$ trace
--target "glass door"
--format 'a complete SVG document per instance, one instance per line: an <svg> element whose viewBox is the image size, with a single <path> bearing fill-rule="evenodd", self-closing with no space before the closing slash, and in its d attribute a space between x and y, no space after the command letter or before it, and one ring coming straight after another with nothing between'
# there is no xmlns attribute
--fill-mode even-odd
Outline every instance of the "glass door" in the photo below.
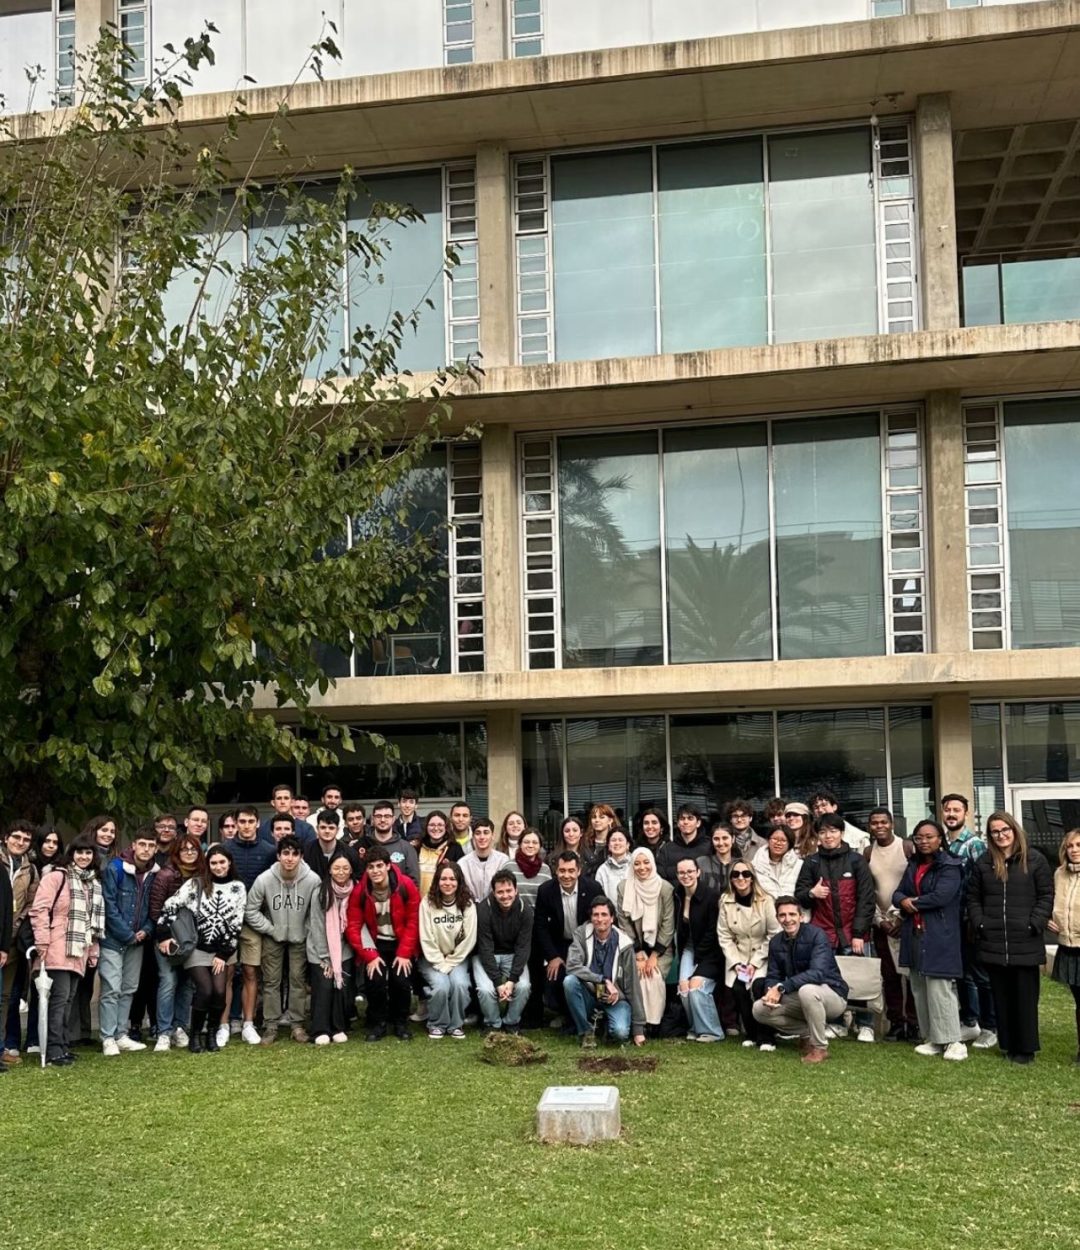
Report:
<svg viewBox="0 0 1080 1250"><path fill-rule="evenodd" d="M1055 869L1058 862L1058 848L1065 833L1080 826L1080 784L1051 786L1043 785L1016 786L1012 788L1012 811L1028 835L1029 843L1042 851Z"/></svg>

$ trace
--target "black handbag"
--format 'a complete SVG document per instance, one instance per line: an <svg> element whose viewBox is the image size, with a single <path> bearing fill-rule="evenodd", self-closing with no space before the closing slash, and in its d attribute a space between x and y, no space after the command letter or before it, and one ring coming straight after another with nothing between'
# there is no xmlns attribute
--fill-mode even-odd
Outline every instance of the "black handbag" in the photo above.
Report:
<svg viewBox="0 0 1080 1250"><path fill-rule="evenodd" d="M165 930L161 940L173 942L176 948L165 956L171 965L181 966L196 948L198 935L194 913L188 908L181 906L167 926L160 926Z"/></svg>
<svg viewBox="0 0 1080 1250"><path fill-rule="evenodd" d="M35 947L35 940L32 925L28 915L23 917L14 935L12 947L17 955L25 957L31 948Z"/></svg>

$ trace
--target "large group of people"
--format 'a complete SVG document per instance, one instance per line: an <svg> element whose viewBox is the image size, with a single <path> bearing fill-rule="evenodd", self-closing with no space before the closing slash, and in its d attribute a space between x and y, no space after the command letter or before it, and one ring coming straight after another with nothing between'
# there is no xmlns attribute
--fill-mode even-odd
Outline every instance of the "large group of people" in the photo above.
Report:
<svg viewBox="0 0 1080 1250"><path fill-rule="evenodd" d="M834 795L823 789L804 802L773 799L758 814L746 800L734 800L710 826L692 803L678 807L674 831L658 806L641 810L628 830L606 803L562 821L552 847L515 810L497 826L462 803L421 816L412 791L365 808L328 785L317 808L284 785L274 787L267 815L248 805L212 818L204 806L139 827L121 851L116 819L97 816L67 843L59 829L12 820L0 846L0 1022L4 1029L1 1072L33 1053L46 1067L70 1067L91 1039L91 1009L96 995L101 1052L109 1058L137 1050L216 1052L231 1041L268 1046L286 1029L295 1043L344 1044L355 1030L375 1044L389 1035L408 1042L420 1022L430 1040L464 1039L469 1026L509 1033L549 1026L577 1036L583 1047L670 1037L775 1051L779 1040L800 1040L806 1064L828 1059L830 1042L853 1030L858 1042L910 1042L919 1056L966 1060L969 1044L1030 1065L1039 1049L1039 997L1049 935L1056 948L1052 975L1074 995L1080 1063L1080 828L1065 835L1055 871L1008 812L991 813L984 839L969 828L967 798L945 795L938 820L923 819L903 838L886 807L870 811L865 831L843 818Z"/></svg>

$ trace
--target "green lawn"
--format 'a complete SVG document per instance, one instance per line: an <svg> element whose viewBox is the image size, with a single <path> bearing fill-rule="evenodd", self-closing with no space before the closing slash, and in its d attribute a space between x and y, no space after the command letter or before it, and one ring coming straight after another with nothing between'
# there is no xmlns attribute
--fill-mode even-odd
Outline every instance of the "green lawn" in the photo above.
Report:
<svg viewBox="0 0 1080 1250"><path fill-rule="evenodd" d="M74 1070L39 1070L25 1064L0 1080L0 1131L5 1157L3 1246L90 1250L262 1250L383 1246L399 1250L474 1250L553 1247L598 1250L827 1247L831 1250L1070 1247L1080 1244L1080 1085L1070 997L1044 981L1042 1055L1030 1070L977 1051L965 1065L918 1058L905 1046L835 1043L829 1063L804 1069L790 1047L766 1056L731 1045L655 1044L642 1051L662 1056L656 1074L616 1077L622 1093L623 1141L589 1149L543 1146L533 1138L535 1106L545 1085L577 1083L577 1046L545 1037L551 1061L530 1069L491 1068L478 1061L479 1040L348 1045L317 1050L282 1041L269 1051L232 1044L218 1056L140 1054L107 1061L86 1051Z"/></svg>

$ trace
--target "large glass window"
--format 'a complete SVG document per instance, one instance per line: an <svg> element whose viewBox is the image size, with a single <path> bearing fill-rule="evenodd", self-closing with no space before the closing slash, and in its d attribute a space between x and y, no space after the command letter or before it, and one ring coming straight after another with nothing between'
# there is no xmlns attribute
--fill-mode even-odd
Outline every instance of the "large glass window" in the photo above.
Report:
<svg viewBox="0 0 1080 1250"><path fill-rule="evenodd" d="M885 653L886 634L881 412L571 436L551 440L555 498L528 485L549 480L540 455L548 444L530 439L535 455L527 458L522 501L527 521L540 511L557 511L561 589L562 666L573 667L859 656ZM892 540L921 547L920 499L906 495L889 501L905 529ZM529 548L529 577L540 566L555 568L548 541L535 538ZM917 418L908 412L905 454L917 473L919 455ZM530 634L530 667L551 666L551 642L534 661ZM908 631L919 613L894 619L894 633ZM549 581L526 588L551 590Z"/></svg>
<svg viewBox="0 0 1080 1250"><path fill-rule="evenodd" d="M929 706L915 707L889 707L888 712L889 742L892 782L891 808L899 832L908 836L920 819L935 816L934 769L934 752L932 710Z"/></svg>
<svg viewBox="0 0 1080 1250"><path fill-rule="evenodd" d="M1009 784L1080 782L1080 702L1033 702L1005 704L1005 735Z"/></svg>
<svg viewBox="0 0 1080 1250"><path fill-rule="evenodd" d="M562 157L552 161L552 246L557 281L554 294L555 343L559 359L572 360L655 353L656 349L656 301L654 279L652 152L647 149Z"/></svg>
<svg viewBox="0 0 1080 1250"><path fill-rule="evenodd" d="M971 705L971 718L974 792L973 801L975 827L981 829L991 812L1004 809L1006 805L1003 764L1001 706L996 704Z"/></svg>
<svg viewBox="0 0 1080 1250"><path fill-rule="evenodd" d="M867 813L878 805L890 806L890 796L887 781L884 711L881 707L832 710L814 710L779 713L777 729L781 788L786 796L803 797L820 787L827 787L837 793L842 811L864 825Z"/></svg>
<svg viewBox="0 0 1080 1250"><path fill-rule="evenodd" d="M671 716L670 737L673 805L692 801L703 811L721 813L725 804L737 798L749 800L758 811L775 793L774 719L772 712L738 713Z"/></svg>
<svg viewBox="0 0 1080 1250"><path fill-rule="evenodd" d="M1021 258L1003 260L997 263L967 264L962 269L963 286L964 324L968 326L1028 323L1080 319L1080 256Z"/></svg>
<svg viewBox="0 0 1080 1250"><path fill-rule="evenodd" d="M882 654L885 648L882 572L883 563L880 449L880 417L876 414L774 423L773 444L780 655L781 659Z"/></svg>
<svg viewBox="0 0 1080 1250"><path fill-rule="evenodd" d="M1080 399L1017 402L1004 404L1004 439L1009 558L1011 645L1017 649L1080 645L1080 509L1075 484L1076 465L1080 464Z"/></svg>
<svg viewBox="0 0 1080 1250"><path fill-rule="evenodd" d="M833 337L914 327L911 304L913 204L908 127L902 122L878 134L880 172L875 172L874 131L859 126L525 158L517 163L515 187L520 358L525 362L608 358ZM886 228L879 248L877 214L884 203ZM878 294L882 270L890 284L885 301Z"/></svg>
<svg viewBox="0 0 1080 1250"><path fill-rule="evenodd" d="M774 329L773 342L783 342L871 333L878 330L876 233L870 133L864 128L794 135L782 134L769 138L770 206Z"/></svg>
<svg viewBox="0 0 1080 1250"><path fill-rule="evenodd" d="M769 505L767 428L765 422L668 430L663 435L663 461L670 655L673 663L738 659L768 659L772 657L772 625L770 605Z"/></svg>
<svg viewBox="0 0 1080 1250"><path fill-rule="evenodd" d="M655 431L641 434L590 435L559 440L559 496L562 575L564 665L570 668L663 662L660 580L660 537L658 451Z"/></svg>

